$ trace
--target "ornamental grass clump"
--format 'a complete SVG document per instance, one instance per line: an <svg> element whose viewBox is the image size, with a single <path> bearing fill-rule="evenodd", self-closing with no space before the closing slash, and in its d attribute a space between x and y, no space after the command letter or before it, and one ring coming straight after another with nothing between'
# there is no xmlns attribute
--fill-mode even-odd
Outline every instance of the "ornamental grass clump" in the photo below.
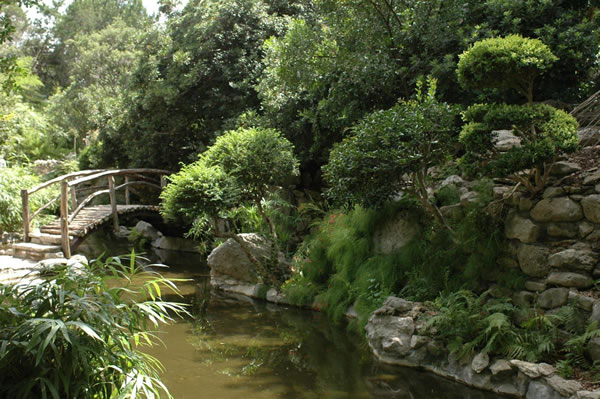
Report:
<svg viewBox="0 0 600 399"><path fill-rule="evenodd" d="M0 285L0 397L15 398L50 398L57 399L80 398L158 398L162 395L171 397L159 378L161 366L158 360L140 351L140 346L153 344L157 339L150 330L186 312L182 304L161 300L165 292L178 293L174 283L161 277L158 273L144 269L136 261L133 253L128 264L123 264L119 258L110 258L103 262L99 260L77 266L54 266L51 270L52 275L35 284Z"/></svg>

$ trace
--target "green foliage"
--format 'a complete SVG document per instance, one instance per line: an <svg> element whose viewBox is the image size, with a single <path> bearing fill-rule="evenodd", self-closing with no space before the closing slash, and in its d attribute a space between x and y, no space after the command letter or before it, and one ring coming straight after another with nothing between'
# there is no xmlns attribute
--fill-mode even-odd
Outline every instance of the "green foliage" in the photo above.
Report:
<svg viewBox="0 0 600 399"><path fill-rule="evenodd" d="M451 150L455 134L453 127L456 113L449 105L435 100L435 81L431 81L428 93L422 93L422 84L417 87L417 101L403 101L387 111L378 111L368 115L352 129L352 135L333 147L328 164L323 167L324 177L329 186L328 195L339 204L351 205L378 206L404 191L416 198L439 222L444 223L442 215L430 200L426 188L431 167L439 164Z"/></svg>
<svg viewBox="0 0 600 399"><path fill-rule="evenodd" d="M475 89L494 88L510 88L527 98L530 104L533 100L533 88L535 79L551 68L557 58L543 42L537 39L525 38L519 35L510 35L503 38L496 38L486 39L475 43L465 52L460 55L457 70L459 82L464 86Z"/></svg>
<svg viewBox="0 0 600 399"><path fill-rule="evenodd" d="M294 155L293 145L286 139L282 137L279 132L273 129L255 128L241 128L226 133L218 138L214 144L202 154L201 161L210 166L220 166L231 177L236 181L243 193L253 200L262 200L267 194L270 186L289 185L293 176L298 175L298 162Z"/></svg>
<svg viewBox="0 0 600 399"><path fill-rule="evenodd" d="M565 112L544 104L537 104L530 106L524 106L500 104L478 104L470 107L464 114L465 124L460 135L460 140L465 146L467 153L466 162L472 162L484 167L485 172L494 176L510 176L522 184L533 194L540 192L544 187L552 165L561 154L573 152L578 147L577 124L576 120ZM494 147L494 137L491 131L511 128L513 132L521 140L521 144L503 153L496 151ZM526 174L523 170L532 169Z"/></svg>
<svg viewBox="0 0 600 399"><path fill-rule="evenodd" d="M511 304L508 298L491 298L488 291L479 296L470 291L458 291L441 295L431 304L437 313L426 320L425 326L429 332L446 344L448 350L461 356L471 355L481 352L534 362L549 361L561 350L567 355L560 367L566 372L573 364L572 359L581 358L585 349L585 345L591 338L600 335L599 331L594 324L585 328L585 318L574 303L560 308L553 314L544 314L535 309L520 309ZM514 323L519 312L527 312L530 316L520 325Z"/></svg>
<svg viewBox="0 0 600 399"><path fill-rule="evenodd" d="M208 166L202 161L198 161L192 164L184 166L181 171L169 177L169 183L163 190L161 194L161 213L167 220L178 221L189 224L198 219L213 223L215 218L222 216L226 210L236 205L240 199L239 186L218 166Z"/></svg>
<svg viewBox="0 0 600 399"><path fill-rule="evenodd" d="M105 160L121 165L157 166L176 171L180 162L189 163L222 133L231 128L238 115L260 107L254 86L262 68L263 40L283 32L285 17L276 13L265 1L242 0L192 0L187 3L181 12L172 12L164 30L157 27L148 31L140 46L143 50L137 69L129 81L130 92L127 97L122 123L100 132L101 140L112 144L104 148Z"/></svg>
<svg viewBox="0 0 600 399"><path fill-rule="evenodd" d="M39 178L27 169L20 167L12 168L0 168L0 231L21 231L23 227L21 193L21 189L30 189L40 183ZM52 199L57 193L51 190L43 190L34 194L30 198L30 211L34 212L41 206Z"/></svg>
<svg viewBox="0 0 600 399"><path fill-rule="evenodd" d="M133 253L129 264L124 264L117 258L109 258L106 262L96 261L90 265L68 266L54 266L51 270L52 276L36 284L0 285L0 393L6 397L33 398L73 398L77 397L118 398L158 397L167 390L159 380L160 364L157 360L139 351L140 345L151 345L157 340L149 329L172 320L174 316L185 313L183 305L162 301L162 292L176 291L175 285L155 272L145 270L136 264Z"/></svg>
<svg viewBox="0 0 600 399"><path fill-rule="evenodd" d="M381 304L385 297L392 294L415 300L431 300L443 292L451 292L461 288L478 289L480 284L493 274L501 271L496 263L501 247L501 235L496 225L477 208L454 226L454 234L446 230L431 230L427 228L399 251L387 255L375 253L373 238L377 228L394 219L398 213L404 210L413 214L415 221L424 219L414 204L405 203L389 204L379 210L357 207L347 212L335 211L327 215L300 247L294 258L295 275L284 285L284 290L294 303L311 305L315 297L327 314L336 320L340 319L350 305L354 305L360 316L360 323L365 323L369 314Z"/></svg>

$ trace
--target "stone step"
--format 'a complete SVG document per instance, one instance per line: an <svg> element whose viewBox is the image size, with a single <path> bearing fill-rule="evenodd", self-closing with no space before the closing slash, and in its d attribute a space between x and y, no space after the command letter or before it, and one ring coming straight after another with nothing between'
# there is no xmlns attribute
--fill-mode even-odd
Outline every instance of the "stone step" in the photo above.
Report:
<svg viewBox="0 0 600 399"><path fill-rule="evenodd" d="M16 243L11 246L15 250L31 252L36 253L55 253L61 251L61 247L57 245L48 245L33 243Z"/></svg>
<svg viewBox="0 0 600 399"><path fill-rule="evenodd" d="M31 233L29 236L32 243L40 244L45 245L61 245L61 237L60 235L44 233Z"/></svg>
<svg viewBox="0 0 600 399"><path fill-rule="evenodd" d="M17 258L28 259L38 261L45 259L54 258L60 258L64 257L60 246L52 245L47 245L32 243L16 243L12 245L13 256Z"/></svg>

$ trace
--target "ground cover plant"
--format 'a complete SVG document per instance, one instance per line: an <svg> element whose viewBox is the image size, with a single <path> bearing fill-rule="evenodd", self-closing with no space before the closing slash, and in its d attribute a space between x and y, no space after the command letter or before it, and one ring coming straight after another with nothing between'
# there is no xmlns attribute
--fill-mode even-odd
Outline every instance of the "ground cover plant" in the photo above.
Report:
<svg viewBox="0 0 600 399"><path fill-rule="evenodd" d="M159 379L160 365L157 360L140 351L141 346L156 343L157 339L150 330L186 312L182 304L162 301L163 294L177 291L173 282L163 279L158 273L143 269L132 254L127 263L115 258L72 266L57 265L48 270L49 275L37 284L0 285L0 397L33 398L157 398L162 395L171 397Z"/></svg>
<svg viewBox="0 0 600 399"><path fill-rule="evenodd" d="M588 321L586 315L578 306L577 302L573 301L551 313L546 313L535 307L518 307L507 297L493 297L488 290L479 295L467 290L445 293L428 304L435 314L426 317L425 324L427 331L446 346L448 352L463 357L482 353L533 362L546 362L557 365L558 372L565 378L572 378L576 368L584 375L594 380L600 371L597 364L591 360L588 350L590 341L594 338L600 336L600 329L595 321Z"/></svg>

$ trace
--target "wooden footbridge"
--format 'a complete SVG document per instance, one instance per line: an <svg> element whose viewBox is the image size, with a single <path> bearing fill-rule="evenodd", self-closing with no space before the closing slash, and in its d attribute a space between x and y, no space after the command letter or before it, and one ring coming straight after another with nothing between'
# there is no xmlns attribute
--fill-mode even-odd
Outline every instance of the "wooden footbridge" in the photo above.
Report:
<svg viewBox="0 0 600 399"><path fill-rule="evenodd" d="M119 215L134 213L158 212L158 205L149 205L131 204L131 193L137 194L135 186L150 186L160 191L165 184L165 175L172 173L158 169L121 169L117 170L86 170L68 174L55 178L28 190L22 190L23 238L25 242L13 245L14 254L26 257L41 258L62 252L68 258L73 250L84 240L87 235L102 225L111 221L116 232L119 228ZM40 227L40 233L31 233L31 222L44 210L56 203L60 201L60 218ZM41 206L34 212L30 213L30 198L34 193L60 184L60 194ZM108 195L110 204L105 205L91 205L93 200L102 195ZM118 204L118 193L121 189L125 194L120 196L123 204Z"/></svg>

